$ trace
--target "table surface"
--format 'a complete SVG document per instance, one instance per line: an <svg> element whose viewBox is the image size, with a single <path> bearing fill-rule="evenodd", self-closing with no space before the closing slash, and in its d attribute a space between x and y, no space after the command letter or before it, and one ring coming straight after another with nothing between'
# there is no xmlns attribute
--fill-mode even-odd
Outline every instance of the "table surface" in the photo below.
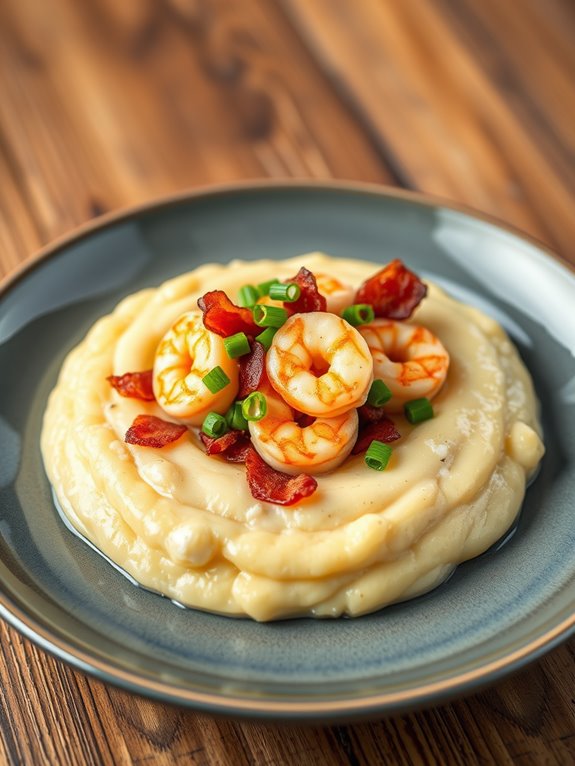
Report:
<svg viewBox="0 0 575 766"><path fill-rule="evenodd" d="M41 246L99 214L199 185L240 179L298 177L362 180L415 189L471 205L531 233L575 265L575 7L570 0L423 0L148 0L0 0L0 272L6 273L26 260ZM131 696L69 669L2 624L0 628L0 763L254 764L565 764L575 762L575 642L565 644L519 674L481 693L426 711L353 726L285 728L217 720Z"/></svg>

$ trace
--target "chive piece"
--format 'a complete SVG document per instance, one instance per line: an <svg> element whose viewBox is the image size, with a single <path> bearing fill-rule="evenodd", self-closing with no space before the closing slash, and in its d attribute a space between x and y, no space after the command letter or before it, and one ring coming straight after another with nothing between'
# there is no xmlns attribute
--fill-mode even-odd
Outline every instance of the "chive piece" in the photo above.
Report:
<svg viewBox="0 0 575 766"><path fill-rule="evenodd" d="M269 297L274 300L289 302L294 302L300 297L301 289L298 284L292 283L287 284L279 283L275 283L270 286L269 291Z"/></svg>
<svg viewBox="0 0 575 766"><path fill-rule="evenodd" d="M267 411L267 402L265 396L257 391L248 395L241 405L242 414L247 421L257 421L262 419L265 415Z"/></svg>
<svg viewBox="0 0 575 766"><path fill-rule="evenodd" d="M277 332L277 328L273 327L268 327L255 337L255 340L261 343L264 347L266 351L270 349L275 333Z"/></svg>
<svg viewBox="0 0 575 766"><path fill-rule="evenodd" d="M256 304L260 296L258 289L252 285L244 285L239 289L238 296L238 302L241 307L246 307L250 308Z"/></svg>
<svg viewBox="0 0 575 766"><path fill-rule="evenodd" d="M226 421L230 429L237 430L247 430L248 424L242 413L242 401L235 401L225 415Z"/></svg>
<svg viewBox="0 0 575 766"><path fill-rule="evenodd" d="M430 401L426 398L422 398L408 401L404 406L405 415L409 422L413 424L417 424L434 417L434 412Z"/></svg>
<svg viewBox="0 0 575 766"><path fill-rule="evenodd" d="M383 380L379 379L375 379L372 384L368 394L367 401L368 404L375 407L381 407L391 399L392 393Z"/></svg>
<svg viewBox="0 0 575 766"><path fill-rule="evenodd" d="M217 393L228 385L230 382L229 378L220 366L216 366L202 378L203 382L210 391L213 394Z"/></svg>
<svg viewBox="0 0 575 766"><path fill-rule="evenodd" d="M373 307L368 304L354 304L344 309L341 316L350 324L355 327L363 324L367 324L373 321L375 317Z"/></svg>
<svg viewBox="0 0 575 766"><path fill-rule="evenodd" d="M260 297L265 297L269 295L269 292L272 285L279 283L279 279L275 278L259 284L258 283L257 287Z"/></svg>
<svg viewBox="0 0 575 766"><path fill-rule="evenodd" d="M229 358L234 359L246 354L250 352L250 344L245 332L240 332L230 336L223 338L226 352Z"/></svg>
<svg viewBox="0 0 575 766"><path fill-rule="evenodd" d="M373 440L366 451L364 459L368 467L375 470L382 471L386 468L392 453L392 448L387 444L377 440Z"/></svg>
<svg viewBox="0 0 575 766"><path fill-rule="evenodd" d="M261 327L272 327L279 328L284 324L288 316L287 312L284 308L280 307L259 304L253 307L253 316L255 324Z"/></svg>
<svg viewBox="0 0 575 766"><path fill-rule="evenodd" d="M225 417L213 411L208 413L202 424L202 432L211 437L217 438L225 434L228 430L228 425Z"/></svg>

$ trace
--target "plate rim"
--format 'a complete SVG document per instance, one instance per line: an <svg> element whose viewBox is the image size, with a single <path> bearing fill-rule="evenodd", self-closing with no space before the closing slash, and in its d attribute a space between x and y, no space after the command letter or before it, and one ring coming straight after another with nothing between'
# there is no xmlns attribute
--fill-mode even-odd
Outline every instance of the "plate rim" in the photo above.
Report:
<svg viewBox="0 0 575 766"><path fill-rule="evenodd" d="M182 705L211 714L272 720L347 720L394 713L438 703L459 695L467 694L502 678L536 660L575 633L575 612L549 630L510 653L477 668L433 682L398 691L373 693L353 699L349 698L313 701L283 701L274 699L213 694L147 678L90 655L63 637L56 636L19 606L4 590L4 585L0 581L0 617L37 646L73 667L98 679L129 691L169 703ZM0 280L0 299L39 266L63 250L96 233L122 222L197 200L257 191L308 190L365 194L389 200L399 200L425 207L451 211L490 225L531 245L575 278L575 266L535 237L504 221L463 204L432 195L366 182L305 179L258 179L231 183L205 185L154 198L142 203L112 211L87 222L47 244Z"/></svg>

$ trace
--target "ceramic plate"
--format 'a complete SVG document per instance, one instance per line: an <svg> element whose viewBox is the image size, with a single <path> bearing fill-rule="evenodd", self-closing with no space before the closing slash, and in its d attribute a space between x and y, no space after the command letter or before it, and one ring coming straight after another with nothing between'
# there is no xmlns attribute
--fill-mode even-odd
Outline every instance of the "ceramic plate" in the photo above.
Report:
<svg viewBox="0 0 575 766"><path fill-rule="evenodd" d="M380 715L436 702L493 681L549 650L573 631L575 622L575 446L574 275L536 244L487 220L412 195L391 193L368 187L306 184L256 184L184 196L104 220L55 245L3 287L0 304L0 614L40 646L82 670L137 693L206 711L261 718L330 720ZM282 258L314 250L384 263L397 256L422 275L438 281L458 297L491 313L508 329L532 374L542 404L547 452L539 476L528 491L518 525L509 539L480 557L459 567L449 581L431 594L356 620L316 621L305 619L264 625L186 610L134 586L65 527L55 510L38 449L42 412L63 358L99 316L110 311L123 296L212 260Z"/></svg>

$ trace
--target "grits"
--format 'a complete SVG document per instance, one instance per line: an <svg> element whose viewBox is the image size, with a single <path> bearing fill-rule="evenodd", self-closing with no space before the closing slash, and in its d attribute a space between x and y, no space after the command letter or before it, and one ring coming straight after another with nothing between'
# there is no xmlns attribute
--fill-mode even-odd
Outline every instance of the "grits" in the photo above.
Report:
<svg viewBox="0 0 575 766"><path fill-rule="evenodd" d="M75 528L141 584L183 604L218 613L249 616L260 621L303 615L322 617L365 614L390 603L415 596L440 584L458 563L480 554L501 537L512 524L521 506L527 480L544 454L531 379L501 326L481 312L453 300L434 285L409 321L429 328L447 349L452 360L446 383L433 401L435 418L412 427L402 415L391 415L403 437L393 445L393 457L384 473L368 469L361 455L351 456L335 471L319 476L316 494L288 508L253 500L246 482L244 466L206 455L194 431L161 450L124 444L123 435L140 412L167 417L157 404L120 397L106 381L107 375L152 368L156 346L172 324L184 312L195 309L197 298L210 289L224 289L234 301L240 285L290 277L301 265L356 286L378 269L374 264L313 254L284 261L235 262L227 266L209 265L124 299L111 315L101 318L67 358L48 406L41 438L46 469L61 506Z"/></svg>

